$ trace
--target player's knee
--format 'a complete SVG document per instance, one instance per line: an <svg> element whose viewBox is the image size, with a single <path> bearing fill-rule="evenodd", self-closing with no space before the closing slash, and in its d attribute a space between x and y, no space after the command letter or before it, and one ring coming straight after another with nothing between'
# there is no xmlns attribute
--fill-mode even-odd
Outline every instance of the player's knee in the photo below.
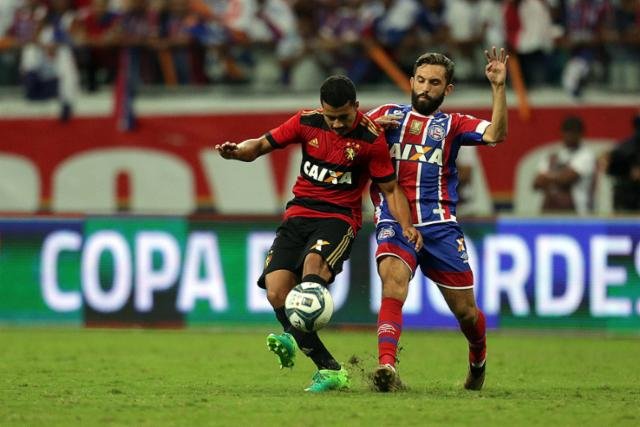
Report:
<svg viewBox="0 0 640 427"><path fill-rule="evenodd" d="M280 307L284 305L288 290L281 288L267 288L266 295L269 302L274 308Z"/></svg>
<svg viewBox="0 0 640 427"><path fill-rule="evenodd" d="M477 309L474 305L463 304L453 307L453 313L457 319L460 324L464 324L473 325L477 318Z"/></svg>
<svg viewBox="0 0 640 427"><path fill-rule="evenodd" d="M408 293L408 281L398 277L390 277L383 280L383 291L382 293L383 297L388 297L396 299L401 301L405 301Z"/></svg>

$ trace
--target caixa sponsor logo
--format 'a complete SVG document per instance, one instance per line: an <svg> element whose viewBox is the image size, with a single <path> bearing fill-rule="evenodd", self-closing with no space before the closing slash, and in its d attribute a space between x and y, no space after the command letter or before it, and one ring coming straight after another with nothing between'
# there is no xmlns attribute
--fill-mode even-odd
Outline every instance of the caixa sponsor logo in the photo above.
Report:
<svg viewBox="0 0 640 427"><path fill-rule="evenodd" d="M399 143L394 143L390 149L390 156L394 159L435 164L442 166L442 149L425 146L409 144L402 145Z"/></svg>
<svg viewBox="0 0 640 427"><path fill-rule="evenodd" d="M310 179L316 181L334 185L345 184L352 184L352 173L349 171L336 171L320 166L313 164L310 160L304 161L302 169L305 176Z"/></svg>

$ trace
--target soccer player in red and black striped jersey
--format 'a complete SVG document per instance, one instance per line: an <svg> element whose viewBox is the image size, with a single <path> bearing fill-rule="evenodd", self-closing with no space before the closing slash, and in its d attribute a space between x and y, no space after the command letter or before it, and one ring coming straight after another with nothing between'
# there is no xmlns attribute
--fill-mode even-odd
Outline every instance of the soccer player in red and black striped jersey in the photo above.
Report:
<svg viewBox="0 0 640 427"><path fill-rule="evenodd" d="M279 357L281 367L292 367L298 346L316 365L318 370L307 390L316 392L350 387L348 373L326 348L315 332L307 333L293 327L285 314L284 305L286 296L295 285L301 282L313 282L328 286L342 269L343 262L348 259L354 238L361 225L362 191L370 179L375 183L388 200L390 210L399 221L402 235L417 248L422 246L422 238L412 224L408 201L396 183L396 177L382 129L358 110L355 86L346 76L330 76L323 84L320 91L321 109L299 112L281 125L258 138L246 140L240 143L227 142L214 146L223 158L250 162L262 155L291 144L300 144L302 148L302 159L299 176L293 188L294 197L287 205L284 218L265 261L265 268L257 284L267 290L267 297L284 329L284 334L270 334L267 338L268 347Z"/></svg>
<svg viewBox="0 0 640 427"><path fill-rule="evenodd" d="M507 56L503 48L498 52L495 47L490 51L485 51L487 62L485 73L491 85L493 100L491 122L467 115L441 112L438 107L453 90L454 63L444 55L437 53L426 53L417 59L410 82L412 91L411 105L386 104L366 114L386 128L387 139L400 185L409 198L414 224L423 236L424 248L418 252L396 232L398 224L386 207L386 197L372 186L371 193L376 208L378 269L382 282L382 299L378 319L378 349L380 365L373 374L374 384L379 391L390 391L396 389L399 382L395 368L397 348L402 328L402 308L408 293L409 282L418 266L436 284L457 320L469 344L469 371L464 385L465 389L480 390L484 383L486 360L486 330L484 313L476 305L473 289L474 282L462 231L456 221L457 186L458 179L455 161L460 148L465 145L494 145L503 141L507 132L507 111L505 89Z"/></svg>

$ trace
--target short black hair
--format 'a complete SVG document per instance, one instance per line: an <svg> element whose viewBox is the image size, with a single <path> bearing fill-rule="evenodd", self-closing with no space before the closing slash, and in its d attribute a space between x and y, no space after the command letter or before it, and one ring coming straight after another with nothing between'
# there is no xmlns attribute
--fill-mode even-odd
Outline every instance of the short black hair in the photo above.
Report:
<svg viewBox="0 0 640 427"><path fill-rule="evenodd" d="M446 84L452 84L454 76L455 63L449 58L445 55L440 53L432 52L427 52L418 57L414 64L413 71L413 75L415 76L417 69L421 66L426 64L431 65L439 65L445 67L445 74Z"/></svg>
<svg viewBox="0 0 640 427"><path fill-rule="evenodd" d="M341 75L334 75L327 78L323 83L320 90L320 100L325 103L333 107L338 108L343 106L348 102L355 105L356 99L356 89L354 84L348 77Z"/></svg>
<svg viewBox="0 0 640 427"><path fill-rule="evenodd" d="M563 122L561 127L562 131L571 132L584 132L584 124L583 120L579 117L575 116L568 116Z"/></svg>

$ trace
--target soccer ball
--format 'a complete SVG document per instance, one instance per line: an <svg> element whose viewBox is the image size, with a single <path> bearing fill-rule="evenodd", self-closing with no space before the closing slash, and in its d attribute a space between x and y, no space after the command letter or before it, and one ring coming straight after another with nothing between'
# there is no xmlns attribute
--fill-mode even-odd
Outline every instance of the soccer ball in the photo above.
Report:
<svg viewBox="0 0 640 427"><path fill-rule="evenodd" d="M311 282L302 282L293 288L286 297L285 306L285 312L289 320L294 327L305 332L312 332L320 329L327 325L333 313L333 301L330 293L325 287L317 283Z"/></svg>

